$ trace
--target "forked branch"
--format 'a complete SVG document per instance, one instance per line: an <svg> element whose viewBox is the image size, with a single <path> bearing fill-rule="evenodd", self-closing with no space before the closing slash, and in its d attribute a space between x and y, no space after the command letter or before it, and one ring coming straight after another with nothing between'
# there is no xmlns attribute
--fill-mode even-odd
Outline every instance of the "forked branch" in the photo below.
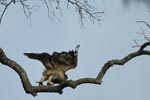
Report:
<svg viewBox="0 0 150 100"><path fill-rule="evenodd" d="M31 94L36 97L37 93L42 92L55 92L61 94L63 93L63 89L67 87L70 87L74 89L79 85L88 83L95 84L101 84L102 80L104 76L108 70L108 69L114 65L123 65L132 59L138 56L146 55L150 55L150 50L146 50L144 49L148 46L150 46L150 42L146 42L142 45L141 46L138 51L128 54L128 55L121 59L114 59L107 62L106 62L99 73L96 78L84 78L80 79L73 81L75 80L69 80L65 81L60 84L56 86L32 86L32 84L31 84L25 71L21 66L14 61L10 59L7 57L1 47L0 50L0 62L5 65L11 68L16 71L16 72L20 77L23 87L26 93Z"/></svg>
<svg viewBox="0 0 150 100"><path fill-rule="evenodd" d="M55 19L59 20L58 13L59 11L62 16L61 12L62 13L61 9L65 7L63 7L60 5L67 6L68 9L70 5L75 8L75 9L79 16L79 20L83 26L83 21L84 19L88 19L94 23L94 22L98 22L102 20L102 16L104 13L103 11L99 11L93 6L91 4L88 0L63 0L65 1L61 0L37 0L33 2L35 2L35 5L34 5L32 0L0 0L0 7L4 7L5 8L0 11L1 15L0 13L0 25L2 22L3 17L7 10L10 6L10 5L14 4L15 5L17 3L21 4L23 11L26 17L27 18L31 20L31 16L33 12L34 11L38 11L38 8L41 6L37 5L36 6L36 2L39 1L43 3L39 5L42 5L46 8L48 16L48 18L53 19L51 20ZM63 3L66 2L68 3Z"/></svg>

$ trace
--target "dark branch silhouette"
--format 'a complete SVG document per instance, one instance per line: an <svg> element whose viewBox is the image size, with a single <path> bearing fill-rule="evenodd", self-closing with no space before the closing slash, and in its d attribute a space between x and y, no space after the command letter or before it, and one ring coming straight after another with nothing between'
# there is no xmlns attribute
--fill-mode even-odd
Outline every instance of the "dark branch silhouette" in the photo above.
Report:
<svg viewBox="0 0 150 100"><path fill-rule="evenodd" d="M129 54L123 58L121 59L114 59L106 62L98 74L96 78L84 78L76 80L70 80L64 81L58 85L54 86L49 85L43 86L32 86L32 85L29 80L28 76L23 68L16 62L7 57L4 52L2 48L0 48L0 62L5 65L11 68L18 74L20 78L24 89L26 93L31 94L36 97L37 93L42 92L55 92L61 94L63 93L63 89L67 87L70 87L74 89L79 85L88 83L95 84L101 84L102 82L102 80L104 76L110 67L114 66L115 65L123 65L132 59L139 56L146 55L150 55L150 50L146 50L144 49L148 46L150 46L150 42L145 42L144 44L140 46L139 50L138 50L135 52Z"/></svg>
<svg viewBox="0 0 150 100"><path fill-rule="evenodd" d="M4 9L2 12L1 16L0 16L0 25L2 21L2 19L7 9L8 9L8 7L11 5L11 3L13 3L13 1L15 1L15 0L12 0L10 2L6 3L5 0L2 0L0 4L6 7ZM14 3L16 3L14 2Z"/></svg>
<svg viewBox="0 0 150 100"><path fill-rule="evenodd" d="M102 14L105 12L101 11L101 12L97 10L94 6L91 5L88 0L63 0L65 1L61 0L40 0L34 1L35 3L35 5L33 5L33 1L31 0L7 0L9 1L5 0L0 0L0 7L4 7L4 9L1 9L0 13L1 11L2 13L0 15L0 25L2 22L2 18L3 20L4 15L10 6L10 5L14 5L14 7L16 3L21 4L23 11L26 17L27 18L31 20L31 16L33 12L33 11L37 11L40 7L41 5L44 6L45 10L47 10L47 12L48 18L53 19L51 20L55 19L59 21L60 21L60 20L57 13L59 12L62 13L62 11L61 11L63 7L62 6L66 7L65 6L69 9L71 7L72 7L76 10L73 10L78 13L79 17L79 20L82 26L84 23L83 19L89 19L92 23L93 21L93 23L97 21L98 22L102 20ZM36 2L38 1L40 1L41 4L37 4L36 6Z"/></svg>

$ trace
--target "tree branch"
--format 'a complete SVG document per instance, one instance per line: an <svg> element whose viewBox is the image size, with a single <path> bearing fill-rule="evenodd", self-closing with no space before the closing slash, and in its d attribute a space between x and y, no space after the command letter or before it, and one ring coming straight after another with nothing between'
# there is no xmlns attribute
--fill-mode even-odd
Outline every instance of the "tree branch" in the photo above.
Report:
<svg viewBox="0 0 150 100"><path fill-rule="evenodd" d="M0 62L5 65L6 65L11 68L19 75L24 89L26 93L30 94L34 96L38 95L37 94L37 93L42 92L52 92L61 94L63 93L63 89L67 87L70 87L74 89L79 85L88 83L95 84L101 84L102 80L104 76L108 70L108 69L114 65L123 65L132 59L138 56L145 55L150 55L150 51L146 50L143 50L148 46L150 46L150 42L145 42L139 49L138 51L134 52L129 54L123 58L119 60L120 59L114 59L107 62L106 62L99 73L96 78L84 78L73 81L74 80L69 80L65 81L60 84L56 86L32 86L30 82L26 73L22 67L14 61L10 59L7 57L1 47L0 50Z"/></svg>
<svg viewBox="0 0 150 100"><path fill-rule="evenodd" d="M15 1L13 0L11 0L8 4L6 3L3 4L5 7L1 15L0 16L0 24L1 26L2 19L7 9L11 4L11 3Z"/></svg>
<svg viewBox="0 0 150 100"><path fill-rule="evenodd" d="M22 67L14 61L10 59L7 57L1 47L0 50L0 62L5 65L9 66L11 68L16 72L17 72L17 73L19 76L21 80L23 87L26 92L27 93L31 93L32 95L36 95L34 92L31 84L26 73Z"/></svg>
<svg viewBox="0 0 150 100"><path fill-rule="evenodd" d="M101 12L97 11L97 9L95 7L91 6L88 0L67 0L69 5L70 2L70 4L75 5L76 9L79 14L79 16L81 24L82 25L84 26L84 22L83 21L86 17L87 15L89 18L91 22L92 20L93 24L96 20L98 22L102 20L102 14L104 14L104 11Z"/></svg>
<svg viewBox="0 0 150 100"><path fill-rule="evenodd" d="M99 11L93 6L91 4L88 0L63 0L65 1L61 0L40 0L43 4L43 5L46 9L48 14L48 18L53 19L58 19L56 20L60 21L57 13L59 13L58 11L60 11L60 14L62 13L61 10L61 8L64 8L60 5L67 6L67 8L69 8L69 4L73 6L71 7L75 7L75 9L79 16L79 20L83 26L83 23L84 25L83 20L87 18L88 19L92 22L94 23L95 22L100 22L102 20L102 16L104 13L104 11ZM4 6L4 10L3 8L1 15L0 13L0 25L2 22L3 17L6 12L6 11L11 4L14 3L12 4L20 3L23 9L24 15L25 13L26 18L30 19L31 22L31 16L33 12L33 11L37 11L37 7L38 8L40 7L37 5L32 5L32 0L7 0L9 1L5 0L0 0L0 6ZM64 2L64 1L68 3L67 4L65 3Z"/></svg>
<svg viewBox="0 0 150 100"><path fill-rule="evenodd" d="M150 27L150 25L145 21L137 21L137 23L144 23L149 29Z"/></svg>
<svg viewBox="0 0 150 100"><path fill-rule="evenodd" d="M130 60L138 56L145 55L150 55L150 51L144 50L144 48L146 48L149 44L150 46L150 42L145 42L140 48L138 51L131 53L126 56L122 59L118 60L120 59L115 59L111 60L104 64L104 65L101 70L96 79L99 81L101 81L104 76L108 70L108 69L114 65L123 65L129 61Z"/></svg>

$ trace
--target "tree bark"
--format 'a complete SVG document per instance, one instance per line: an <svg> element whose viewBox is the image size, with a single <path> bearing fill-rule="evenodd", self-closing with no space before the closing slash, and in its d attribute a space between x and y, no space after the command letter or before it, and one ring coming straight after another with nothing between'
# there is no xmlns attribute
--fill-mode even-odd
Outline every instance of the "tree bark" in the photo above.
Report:
<svg viewBox="0 0 150 100"><path fill-rule="evenodd" d="M104 76L108 70L108 69L114 65L123 65L132 59L139 56L146 55L150 55L150 51L148 50L143 50L148 46L150 46L150 42L146 42L142 45L141 46L138 51L128 54L128 55L121 59L114 59L106 62L102 67L102 68L98 74L96 78L84 78L80 79L73 81L75 80L69 80L65 81L60 84L56 86L32 86L32 85L29 80L28 76L23 68L18 64L17 63L6 56L2 48L0 48L0 62L5 65L11 68L18 74L20 78L24 89L26 93L30 94L36 97L37 93L42 92L55 92L61 94L63 93L63 89L67 87L70 87L74 89L79 85L88 83L95 84L101 84L102 82L102 80Z"/></svg>

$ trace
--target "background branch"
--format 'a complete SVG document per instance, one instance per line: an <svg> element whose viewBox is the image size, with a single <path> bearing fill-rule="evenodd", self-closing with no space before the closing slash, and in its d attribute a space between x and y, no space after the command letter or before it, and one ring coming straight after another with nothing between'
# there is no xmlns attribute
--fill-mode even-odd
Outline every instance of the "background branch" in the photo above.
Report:
<svg viewBox="0 0 150 100"><path fill-rule="evenodd" d="M144 23L149 29L150 27L150 25L145 21L137 21L137 23Z"/></svg>
<svg viewBox="0 0 150 100"><path fill-rule="evenodd" d="M139 49L138 51L131 53L126 56L122 59L114 59L107 62L106 62L99 73L96 78L84 78L73 81L74 80L69 80L65 81L60 84L56 86L32 86L30 82L26 73L22 67L14 61L10 59L7 57L1 47L0 50L0 62L5 65L6 65L11 68L18 74L20 78L24 89L26 93L33 94L31 95L36 96L38 92L55 92L61 94L64 92L62 90L67 87L70 87L74 89L79 85L88 83L95 84L101 84L102 80L104 76L108 70L108 69L114 65L123 65L132 59L138 56L145 55L150 55L150 51L146 50L143 50L148 46L150 46L150 42L145 42Z"/></svg>
<svg viewBox="0 0 150 100"><path fill-rule="evenodd" d="M62 13L61 8L64 8L66 6L69 10L69 5L71 5L71 7L75 7L75 11L77 12L79 16L79 20L82 26L83 26L84 22L83 20L85 19L89 19L90 21L94 23L96 21L98 22L102 20L102 14L104 14L104 13L102 10L101 12L97 10L94 6L91 5L88 0L39 0L41 4L42 1L42 4L37 5L33 5L33 1L32 0L8 0L10 1L5 0L1 0L0 2L0 6L4 6L5 7L0 16L0 25L2 22L2 20L5 13L9 6L13 3L13 4L20 3L23 9L23 13L25 14L26 18L28 18L31 22L31 15L33 11L37 11L38 7L42 5L46 8L44 9L47 10L47 14L49 19L55 19L59 21L60 21L59 16L58 18L57 12L58 12ZM63 5L64 7L60 6ZM38 1L34 1L35 2L39 1L37 0ZM66 2L68 3L63 3Z"/></svg>
<svg viewBox="0 0 150 100"><path fill-rule="evenodd" d="M136 32L144 37L142 38L144 39L135 39L133 40L135 44L136 45L132 46L133 48L136 47L142 47L139 42L141 41L145 41L150 43L150 38L149 33L145 32L143 28L141 28L141 32ZM148 28L150 31L150 25L145 21L135 21L138 23L144 23ZM144 46L144 48L145 48L145 47Z"/></svg>
<svg viewBox="0 0 150 100"><path fill-rule="evenodd" d="M3 4L1 5L5 6L4 10L3 10L1 15L0 18L0 25L2 21L2 19L7 9L11 4L11 2L12 4L14 0L12 0L8 3L5 2L5 0L2 0L0 4Z"/></svg>

